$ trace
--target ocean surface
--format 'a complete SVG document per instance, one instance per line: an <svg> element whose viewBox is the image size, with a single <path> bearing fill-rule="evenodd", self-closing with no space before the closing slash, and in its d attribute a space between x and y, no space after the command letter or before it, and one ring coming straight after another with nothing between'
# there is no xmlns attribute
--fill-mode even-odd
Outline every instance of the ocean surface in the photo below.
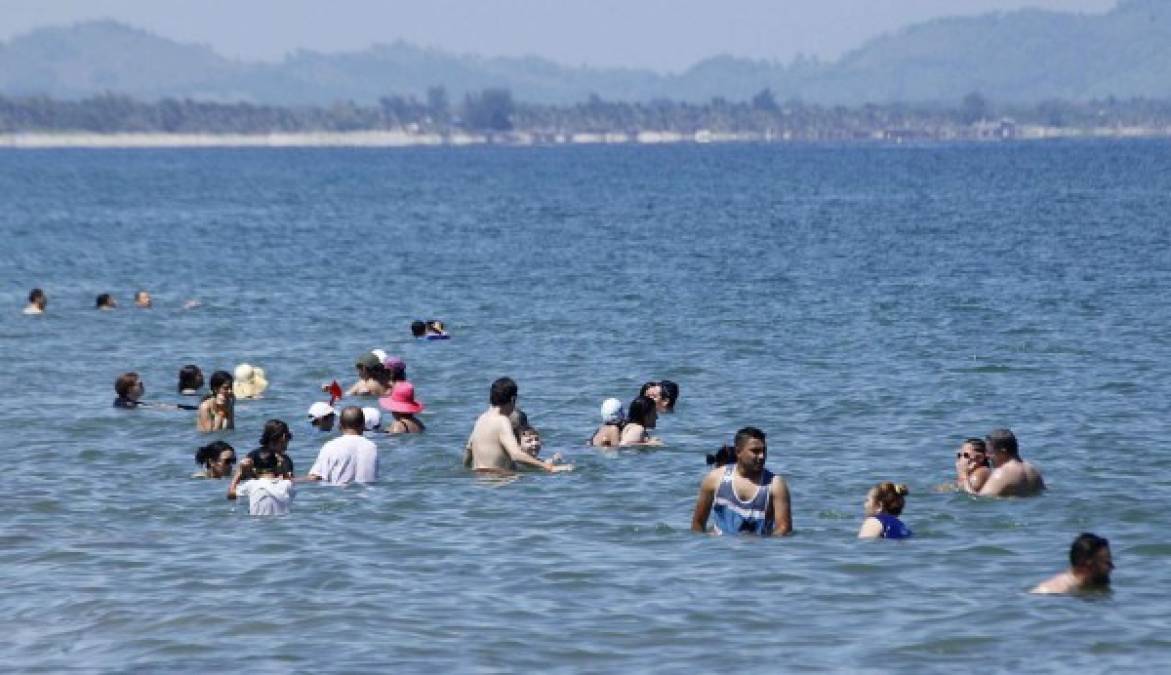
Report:
<svg viewBox="0 0 1171 675"><path fill-rule="evenodd" d="M0 670L204 672L738 672L827 671L1156 672L1171 669L1171 144L1160 141L921 146L825 145L413 149L0 151L0 438ZM126 370L142 373L149 399L176 402L176 372L189 361L209 373L245 362L264 367L272 385L262 400L239 402L236 429L221 435L242 454L254 447L266 418L288 420L298 474L308 470L323 440L308 428L304 412L331 378L351 383L355 358L375 346L402 357L426 409L426 435L379 439L382 479L376 486L301 485L288 517L260 519L225 498L227 482L191 479L199 435L190 412L112 409L114 377ZM769 466L789 481L796 533L784 540L708 537L688 531L705 457L745 424L768 432ZM569 475L524 474L512 482L480 480L460 466L461 447L497 376L517 379L521 405L546 442L577 466ZM1051 488L1039 499L990 501L934 489L950 481L961 438L1011 426ZM676 413L659 419L660 450L601 452L584 447L605 397L633 398L642 382L664 377L682 386ZM1066 567L1069 542L1083 530L1110 538L1117 567L1112 594L1090 598L1029 596L1026 589ZM907 482L910 541L857 541L866 489L881 479ZM442 344L413 341L411 319L443 318L454 338ZM25 295L38 285L50 296L44 317L21 316ZM111 292L123 306L105 314L92 309L98 293ZM154 294L154 309L134 310L130 296L141 287Z"/></svg>

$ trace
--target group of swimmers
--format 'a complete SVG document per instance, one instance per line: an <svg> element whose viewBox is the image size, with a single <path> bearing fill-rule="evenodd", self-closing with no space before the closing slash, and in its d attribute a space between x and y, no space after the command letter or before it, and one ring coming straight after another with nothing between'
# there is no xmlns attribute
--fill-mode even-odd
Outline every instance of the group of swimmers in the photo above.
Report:
<svg viewBox="0 0 1171 675"><path fill-rule="evenodd" d="M46 312L48 298L44 290L38 287L31 290L28 295L28 301L22 312L26 315L40 315ZM110 311L115 309L119 306L115 297L109 293L101 293L95 297L94 308L100 311ZM133 303L136 308L147 309L153 307L153 300L150 292L144 289L135 291ZM191 299L182 304L184 309L192 309L202 304L197 300Z"/></svg>

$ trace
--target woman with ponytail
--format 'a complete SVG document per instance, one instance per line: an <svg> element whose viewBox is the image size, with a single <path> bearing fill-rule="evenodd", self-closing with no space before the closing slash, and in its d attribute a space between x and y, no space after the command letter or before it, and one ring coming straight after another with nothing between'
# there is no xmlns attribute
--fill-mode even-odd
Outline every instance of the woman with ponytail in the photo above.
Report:
<svg viewBox="0 0 1171 675"><path fill-rule="evenodd" d="M888 539L904 539L912 536L911 530L898 518L905 505L905 496L910 492L905 484L896 484L889 482L882 482L873 487L869 492L864 506L866 517L857 537L869 539L879 538Z"/></svg>

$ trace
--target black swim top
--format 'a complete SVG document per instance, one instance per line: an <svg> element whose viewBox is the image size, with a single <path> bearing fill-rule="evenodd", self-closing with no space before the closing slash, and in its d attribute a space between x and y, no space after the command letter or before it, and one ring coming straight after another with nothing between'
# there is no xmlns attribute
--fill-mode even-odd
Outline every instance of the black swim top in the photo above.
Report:
<svg viewBox="0 0 1171 675"><path fill-rule="evenodd" d="M120 397L114 400L113 407L118 408L123 408L127 409L136 408L144 405L142 402Z"/></svg>

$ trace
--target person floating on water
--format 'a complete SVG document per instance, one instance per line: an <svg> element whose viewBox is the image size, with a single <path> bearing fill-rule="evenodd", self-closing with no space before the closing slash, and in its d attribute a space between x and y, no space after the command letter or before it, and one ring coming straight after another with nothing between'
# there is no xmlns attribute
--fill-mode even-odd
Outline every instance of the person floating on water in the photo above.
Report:
<svg viewBox="0 0 1171 675"><path fill-rule="evenodd" d="M1023 497L1037 495L1046 488L1040 472L1035 466L1022 460L1019 454L1017 439L1011 430L1001 427L990 432L985 438L990 457L994 468L983 485L978 489L973 487L970 480L971 473L965 466L957 465L960 486L967 492L981 496L1004 497Z"/></svg>
<svg viewBox="0 0 1171 675"><path fill-rule="evenodd" d="M405 380L396 382L388 395L379 399L379 405L392 414L394 421L386 428L386 432L391 434L412 433L420 433L425 430L425 426L415 415L424 410L424 405L415 399L415 392L413 384Z"/></svg>
<svg viewBox="0 0 1171 675"><path fill-rule="evenodd" d="M603 401L600 409L601 419L601 424L590 439L589 444L593 446L606 447L615 447L621 444L622 429L626 422L626 415L620 400L616 398L610 398Z"/></svg>
<svg viewBox="0 0 1171 675"><path fill-rule="evenodd" d="M215 371L210 378L210 391L199 406L196 418L197 429L202 432L210 432L234 428L234 408L235 398L233 392L233 376L225 371Z"/></svg>
<svg viewBox="0 0 1171 675"><path fill-rule="evenodd" d="M327 442L322 446L316 459L307 476L308 480L316 480L335 485L344 485L355 482L360 483L372 483L378 481L379 462L377 446L363 435L365 428L365 416L361 408L354 406L348 406L341 411L340 424L342 435Z"/></svg>
<svg viewBox="0 0 1171 675"><path fill-rule="evenodd" d="M26 315L39 315L43 314L47 305L47 296L41 288L34 288L29 292L28 299L28 304L21 312Z"/></svg>
<svg viewBox="0 0 1171 675"><path fill-rule="evenodd" d="M865 519L858 534L859 539L904 539L912 536L912 532L899 518L905 506L905 498L909 491L906 485L887 482L881 482L870 489L864 503Z"/></svg>
<svg viewBox="0 0 1171 675"><path fill-rule="evenodd" d="M413 321L411 325L411 330L412 334L416 339L435 340L446 340L450 338L442 321L432 319L427 321L417 320Z"/></svg>
<svg viewBox="0 0 1171 675"><path fill-rule="evenodd" d="M1030 591L1036 594L1064 594L1107 590L1110 585L1110 575L1114 568L1108 540L1091 533L1083 533L1075 539L1070 548L1069 557L1071 565L1069 569L1041 583Z"/></svg>
<svg viewBox="0 0 1171 675"><path fill-rule="evenodd" d="M691 529L696 532L706 532L709 516L715 514L713 534L754 534L762 536L785 536L792 532L789 490L784 478L765 469L767 450L765 433L756 427L744 427L736 433L733 443L736 455L735 463L711 470L701 483L692 519Z"/></svg>
<svg viewBox="0 0 1171 675"><path fill-rule="evenodd" d="M492 383L489 394L490 407L477 419L465 447L463 464L476 471L497 472L514 472L520 466L528 466L542 469L549 472L572 471L572 465L556 464L535 458L522 450L518 441L519 429L515 432L509 415L517 409L518 385L510 378L502 377Z"/></svg>
<svg viewBox="0 0 1171 675"><path fill-rule="evenodd" d="M95 301L95 308L102 311L109 311L114 309L118 306L116 301L109 293L103 293L98 295Z"/></svg>
<svg viewBox="0 0 1171 675"><path fill-rule="evenodd" d="M136 307L141 309L152 308L152 299L150 293L145 290L140 290L135 293L134 302Z"/></svg>
<svg viewBox="0 0 1171 675"><path fill-rule="evenodd" d="M221 479L230 475L237 458L234 448L223 440L217 440L198 448L195 454L195 462L203 468L191 477L204 478Z"/></svg>

